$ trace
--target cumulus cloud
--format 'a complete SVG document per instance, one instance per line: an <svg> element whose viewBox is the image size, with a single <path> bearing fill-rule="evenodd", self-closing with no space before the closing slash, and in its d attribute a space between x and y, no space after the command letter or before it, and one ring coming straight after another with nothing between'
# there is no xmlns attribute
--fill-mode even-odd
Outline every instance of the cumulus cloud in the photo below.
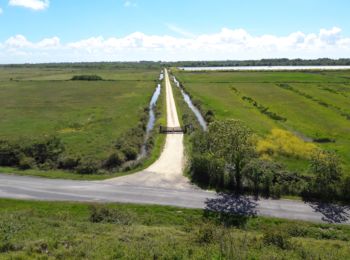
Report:
<svg viewBox="0 0 350 260"><path fill-rule="evenodd" d="M241 28L235 29L223 28L219 32L211 34L194 35L185 33L177 37L164 35L150 35L140 32L136 32L123 37L116 37L106 38L100 36L62 44L58 37L47 38L37 42L31 42L22 35L13 36L0 45L0 59L9 62L39 62L62 61L81 61L146 60L201 60L224 59L252 59L285 57L290 58L311 58L328 57L333 58L350 57L350 38L342 36L340 28L335 27L330 29L322 29L317 33L306 34L300 31L291 33L285 36L267 35L253 35ZM24 53L28 54L26 61ZM16 52L22 55L16 56Z"/></svg>
<svg viewBox="0 0 350 260"><path fill-rule="evenodd" d="M9 48L21 48L32 47L32 43L27 40L23 35L18 35L11 37L5 41L5 46Z"/></svg>
<svg viewBox="0 0 350 260"><path fill-rule="evenodd" d="M18 35L8 38L3 45L6 49L23 49L21 50L28 49L35 49L39 50L52 48L59 47L60 45L60 39L57 37L50 38L46 38L36 43L31 42L27 40L25 36L21 35Z"/></svg>
<svg viewBox="0 0 350 260"><path fill-rule="evenodd" d="M49 7L49 0L10 0L9 3L9 5L14 6L18 6L31 9L36 11L43 10Z"/></svg>
<svg viewBox="0 0 350 260"><path fill-rule="evenodd" d="M60 47L60 39L57 37L53 37L51 38L47 38L42 40L36 44L36 47L40 49L55 48Z"/></svg>

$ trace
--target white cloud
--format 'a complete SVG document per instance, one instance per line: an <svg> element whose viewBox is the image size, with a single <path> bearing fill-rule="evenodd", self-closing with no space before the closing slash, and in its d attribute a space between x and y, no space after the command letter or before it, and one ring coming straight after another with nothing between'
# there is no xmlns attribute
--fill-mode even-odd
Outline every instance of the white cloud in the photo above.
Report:
<svg viewBox="0 0 350 260"><path fill-rule="evenodd" d="M123 37L118 37L105 38L100 36L62 44L58 37L47 38L37 42L31 42L22 35L17 35L12 37L0 44L0 60L7 63L12 62L39 62L62 61L82 61L145 60L192 60L235 59L253 59L286 57L291 58L311 58L328 57L333 58L350 57L350 37L342 36L340 28L335 27L330 29L322 29L317 33L306 34L299 31L285 36L267 35L253 35L242 29L235 29L223 28L219 32L211 34L204 34L196 36L182 35L176 37L164 35L148 35L141 32L136 32Z"/></svg>
<svg viewBox="0 0 350 260"><path fill-rule="evenodd" d="M37 48L41 48L45 49L50 48L55 48L60 47L60 39L57 37L53 37L51 38L47 38L42 40L36 44Z"/></svg>
<svg viewBox="0 0 350 260"><path fill-rule="evenodd" d="M21 35L18 35L11 37L4 42L6 43L3 44L5 48L10 49L36 49L40 50L45 49L56 48L60 46L60 40L58 37L46 38L36 43L31 42L27 40L25 36Z"/></svg>
<svg viewBox="0 0 350 260"><path fill-rule="evenodd" d="M328 43L332 43L331 44L337 41L340 37L341 29L337 27L333 27L333 28L329 30L323 29L320 30L320 39Z"/></svg>
<svg viewBox="0 0 350 260"><path fill-rule="evenodd" d="M5 41L5 46L9 48L25 48L32 47L32 43L27 40L23 35L18 35L11 37Z"/></svg>
<svg viewBox="0 0 350 260"><path fill-rule="evenodd" d="M36 11L43 10L49 7L49 0L10 0L9 3L9 5L14 6L18 6L31 9Z"/></svg>
<svg viewBox="0 0 350 260"><path fill-rule="evenodd" d="M0 8L0 15L3 14L3 10L4 9Z"/></svg>

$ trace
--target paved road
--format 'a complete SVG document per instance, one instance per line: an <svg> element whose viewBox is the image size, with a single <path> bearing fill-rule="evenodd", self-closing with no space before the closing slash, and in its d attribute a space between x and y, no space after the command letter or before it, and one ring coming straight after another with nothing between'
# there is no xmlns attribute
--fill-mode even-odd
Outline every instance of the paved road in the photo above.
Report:
<svg viewBox="0 0 350 260"><path fill-rule="evenodd" d="M190 184L182 174L182 168L184 160L183 153L182 134L167 135L165 148L159 159L147 169L141 172L126 176L103 181L81 181L49 179L0 174L0 197L7 198L56 201L121 202L168 205L192 208L206 208L212 210L249 215L260 215L320 222L341 223L350 224L350 208L337 206L286 200L271 200L261 199L256 201L249 197L238 197L202 190ZM167 97L167 108L168 126L179 126L174 99L167 72L165 74Z"/></svg>

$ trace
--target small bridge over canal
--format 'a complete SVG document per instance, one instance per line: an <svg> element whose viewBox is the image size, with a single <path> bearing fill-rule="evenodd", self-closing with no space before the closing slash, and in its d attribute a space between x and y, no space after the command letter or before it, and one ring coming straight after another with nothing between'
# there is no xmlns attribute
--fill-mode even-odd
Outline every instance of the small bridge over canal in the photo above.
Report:
<svg viewBox="0 0 350 260"><path fill-rule="evenodd" d="M159 132L164 134L168 134L183 133L190 133L193 129L192 125L187 125L183 127L170 127L160 126L159 128Z"/></svg>

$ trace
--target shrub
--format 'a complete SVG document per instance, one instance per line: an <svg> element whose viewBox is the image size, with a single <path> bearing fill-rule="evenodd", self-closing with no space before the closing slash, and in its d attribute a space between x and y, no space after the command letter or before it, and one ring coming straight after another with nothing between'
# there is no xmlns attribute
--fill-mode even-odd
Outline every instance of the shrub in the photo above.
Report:
<svg viewBox="0 0 350 260"><path fill-rule="evenodd" d="M205 114L205 117L204 115L206 122L207 122L209 123L214 121L215 119L215 115L213 111L212 110L208 110Z"/></svg>
<svg viewBox="0 0 350 260"><path fill-rule="evenodd" d="M16 246L17 245L13 244L14 236L23 228L22 224L18 224L18 221L5 221L2 219L0 219L0 253L5 253L14 250L16 250ZM12 220L14 216L12 216ZM3 218L6 219L6 217Z"/></svg>
<svg viewBox="0 0 350 260"><path fill-rule="evenodd" d="M38 165L39 168L43 170L48 170L57 169L58 166L56 161L51 160L47 160L43 163Z"/></svg>
<svg viewBox="0 0 350 260"><path fill-rule="evenodd" d="M12 144L7 141L0 141L0 166L13 166L18 165L21 155L20 147L18 145Z"/></svg>
<svg viewBox="0 0 350 260"><path fill-rule="evenodd" d="M58 168L61 169L71 170L75 168L79 165L80 158L67 155L63 156L61 156L58 161Z"/></svg>
<svg viewBox="0 0 350 260"><path fill-rule="evenodd" d="M192 180L197 183L204 185L209 185L210 180L209 165L210 161L208 155L196 154L192 156L191 160L191 164L190 169L191 167L191 172Z"/></svg>
<svg viewBox="0 0 350 260"><path fill-rule="evenodd" d="M89 174L96 173L98 171L99 167L99 163L95 161L87 159L85 160L80 162L78 166L76 167L76 171L81 174Z"/></svg>
<svg viewBox="0 0 350 260"><path fill-rule="evenodd" d="M220 187L224 186L224 162L208 154L193 154L190 167L192 180L199 184L212 187Z"/></svg>
<svg viewBox="0 0 350 260"><path fill-rule="evenodd" d="M126 161L134 160L136 159L139 153L141 147L144 141L144 133L143 126L142 124L138 126L140 127L133 128L119 138L116 143L115 146L116 149L124 153Z"/></svg>
<svg viewBox="0 0 350 260"><path fill-rule="evenodd" d="M277 176L282 169L280 165L268 160L256 159L252 159L243 169L243 174L246 180L247 180L246 184L250 190L252 190L256 196L262 191L266 197L272 195L276 197L280 197L280 187L278 183L276 183Z"/></svg>
<svg viewBox="0 0 350 260"><path fill-rule="evenodd" d="M284 250L287 249L289 249L291 247L289 235L283 232L274 230L266 230L263 236L263 241L265 245L272 245Z"/></svg>
<svg viewBox="0 0 350 260"><path fill-rule="evenodd" d="M344 200L349 202L350 200L350 178L349 176L347 177L343 180L342 191L342 196Z"/></svg>
<svg viewBox="0 0 350 260"><path fill-rule="evenodd" d="M57 162L58 159L60 155L64 152L65 148L61 140L58 138L54 136L55 137L49 137L49 138L34 142L34 143L28 146L24 149L24 153L28 156L34 158L37 164L43 164L47 161Z"/></svg>
<svg viewBox="0 0 350 260"><path fill-rule="evenodd" d="M102 77L101 77L97 75L76 75L74 76L73 76L71 80L76 81L74 80L90 81L99 81L103 80Z"/></svg>
<svg viewBox="0 0 350 260"><path fill-rule="evenodd" d="M110 169L121 166L125 161L125 159L126 159L124 154L118 150L114 152L113 152L103 164L104 169L105 168Z"/></svg>
<svg viewBox="0 0 350 260"><path fill-rule="evenodd" d="M284 194L293 195L300 195L305 189L310 181L310 177L301 175L295 172L290 172L282 169L276 173L274 177L275 183L277 183L279 186L280 195ZM273 191L278 192L278 189Z"/></svg>
<svg viewBox="0 0 350 260"><path fill-rule="evenodd" d="M20 160L18 164L18 168L22 170L25 170L30 169L35 167L35 160L33 158L25 156L23 156Z"/></svg>
<svg viewBox="0 0 350 260"><path fill-rule="evenodd" d="M294 237L304 237L308 235L308 231L307 228L306 228L300 224L288 224L286 228L287 233L291 236Z"/></svg>
<svg viewBox="0 0 350 260"><path fill-rule="evenodd" d="M123 155L124 154L127 161L134 160L137 158L138 154L138 149L134 146L128 145L122 148Z"/></svg>
<svg viewBox="0 0 350 260"><path fill-rule="evenodd" d="M148 151L152 150L155 144L155 142L154 135L150 135L147 140L145 145L146 151Z"/></svg>
<svg viewBox="0 0 350 260"><path fill-rule="evenodd" d="M321 137L319 138L315 138L314 137L313 142L320 143L334 143L335 141L335 139L333 139L325 137Z"/></svg>
<svg viewBox="0 0 350 260"><path fill-rule="evenodd" d="M127 212L120 211L117 209L112 209L105 206L96 205L92 205L90 208L90 218L89 218L92 223L111 223L125 225L131 225L134 217L129 213Z"/></svg>
<svg viewBox="0 0 350 260"><path fill-rule="evenodd" d="M215 237L215 231L217 227L212 224L208 223L205 223L205 224L201 226L196 234L196 242L200 243L201 244L207 244L212 243Z"/></svg>

